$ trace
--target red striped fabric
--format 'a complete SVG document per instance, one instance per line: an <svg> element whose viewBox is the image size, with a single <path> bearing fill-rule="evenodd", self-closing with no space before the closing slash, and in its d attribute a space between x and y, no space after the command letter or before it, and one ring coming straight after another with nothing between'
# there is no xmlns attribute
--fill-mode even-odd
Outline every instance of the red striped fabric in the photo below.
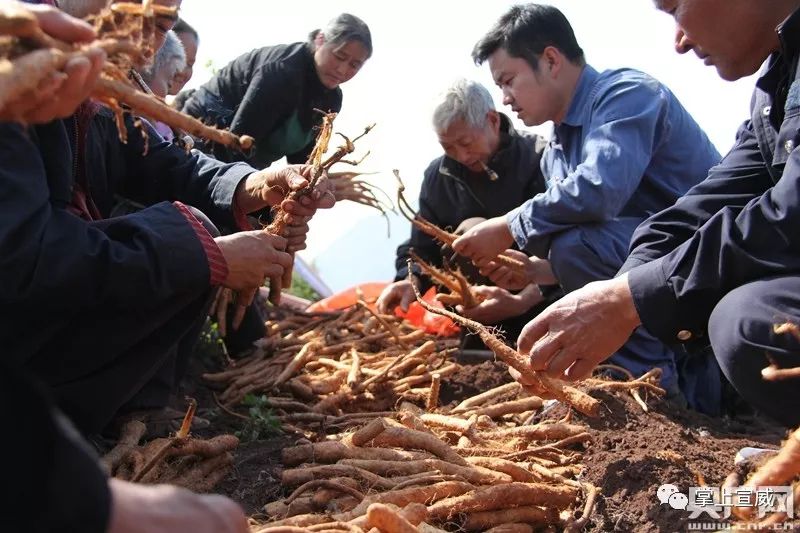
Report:
<svg viewBox="0 0 800 533"><path fill-rule="evenodd" d="M212 237L202 224L191 212L185 204L176 201L172 204L177 208L190 224L201 243L205 252L210 271L210 284L213 286L221 285L227 277L228 273L228 268L224 257L220 249Z"/></svg>

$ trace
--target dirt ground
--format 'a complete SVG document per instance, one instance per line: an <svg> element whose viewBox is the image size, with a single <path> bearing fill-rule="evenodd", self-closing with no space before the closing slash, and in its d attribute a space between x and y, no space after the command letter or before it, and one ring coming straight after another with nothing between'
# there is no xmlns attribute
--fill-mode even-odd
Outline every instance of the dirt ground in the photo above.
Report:
<svg viewBox="0 0 800 533"><path fill-rule="evenodd" d="M627 394L593 391L593 395L602 400L605 408L601 418L591 419L575 414L572 420L589 426L595 440L585 448L583 479L597 486L602 493L586 531L637 532L670 532L686 530L689 513L658 504L656 489L664 483L676 484L683 492L704 482L717 488L733 469L733 459L739 449L746 446L776 447L785 433L783 428L752 420L713 419L653 397L646 399L651 411L647 413ZM296 443L298 437L279 433L263 440L242 443L235 455L235 471L216 489L241 503L248 515L258 516L263 505L287 494L280 485L280 450ZM443 404L455 402L509 381L510 377L503 363L485 361L467 366L443 381L441 395ZM201 406L200 413L212 421L211 434L236 431L244 422L216 408L211 391L195 379L189 379L183 391L197 398ZM561 419L566 413L565 407L557 405L542 416L549 419ZM200 369L192 373L199 378Z"/></svg>

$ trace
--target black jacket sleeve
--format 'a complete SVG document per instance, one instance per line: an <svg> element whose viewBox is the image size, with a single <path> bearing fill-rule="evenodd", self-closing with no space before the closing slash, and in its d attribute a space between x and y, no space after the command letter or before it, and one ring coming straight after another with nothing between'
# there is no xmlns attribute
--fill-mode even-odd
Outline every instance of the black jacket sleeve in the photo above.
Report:
<svg viewBox="0 0 800 533"><path fill-rule="evenodd" d="M4 425L9 431L2 440L3 457L8 457L0 490L0 532L48 533L71 531L86 533L101 533L105 531L110 517L111 499L106 477L98 466L97 459L63 416L58 413L44 391L22 374L0 362L0 412Z"/></svg>
<svg viewBox="0 0 800 533"><path fill-rule="evenodd" d="M122 176L122 194L130 199L148 206L161 201L180 201L201 210L217 225L223 227L235 227L232 207L236 190L240 182L257 170L244 163L223 163L196 150L188 154L175 144L162 141L147 122L143 126L147 131L148 147L144 146L144 138L139 130L128 120L128 142L124 144L118 141L116 130L110 120L104 120L105 131L97 132L111 145L108 149L109 171Z"/></svg>
<svg viewBox="0 0 800 533"><path fill-rule="evenodd" d="M741 132L738 144L700 190L714 193L708 200L695 193L676 205L686 217L698 216L697 229L681 244L664 256L634 268L629 273L629 284L643 324L659 338L673 341L680 330L701 332L705 330L711 311L725 294L734 288L757 279L800 272L800 195L800 151L794 149L788 158L780 180L773 185L753 132L748 126ZM705 212L715 210L711 217Z"/></svg>
<svg viewBox="0 0 800 533"><path fill-rule="evenodd" d="M0 305L12 310L20 305L30 308L40 307L57 312L106 305L113 307L149 305L183 291L205 291L209 288L210 273L205 253L191 226L174 205L163 202L134 214L98 222L88 222L51 203L50 172L70 172L69 154L64 166L48 162L47 169L41 150L69 149L56 142L54 146L36 146L28 131L17 125L0 124L0 229Z"/></svg>

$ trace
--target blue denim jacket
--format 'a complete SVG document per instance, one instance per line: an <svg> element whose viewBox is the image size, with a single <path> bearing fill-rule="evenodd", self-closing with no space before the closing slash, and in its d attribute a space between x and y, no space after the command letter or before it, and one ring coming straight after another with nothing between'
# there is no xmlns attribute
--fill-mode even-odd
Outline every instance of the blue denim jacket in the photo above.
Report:
<svg viewBox="0 0 800 533"><path fill-rule="evenodd" d="M517 244L528 252L541 256L547 253L551 235L580 224L604 222L619 217L645 218L671 205L691 187L706 177L709 168L719 162L720 156L706 135L667 87L644 73L629 69L610 70L600 73L587 64L582 73L566 117L555 129L553 139L542 160L542 170L548 182L548 190L536 196L508 214L507 221Z"/></svg>

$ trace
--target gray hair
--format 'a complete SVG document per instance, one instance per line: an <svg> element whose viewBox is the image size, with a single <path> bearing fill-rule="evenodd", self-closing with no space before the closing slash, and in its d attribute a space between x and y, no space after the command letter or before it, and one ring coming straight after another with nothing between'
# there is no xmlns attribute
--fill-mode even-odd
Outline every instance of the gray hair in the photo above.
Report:
<svg viewBox="0 0 800 533"><path fill-rule="evenodd" d="M371 57L373 50L371 35L369 28L365 22L359 18L349 13L343 13L330 21L324 30L314 30L309 35L309 40L312 44L318 35L321 33L327 43L334 45L344 44L351 41L357 41L364 45L367 51L367 58Z"/></svg>
<svg viewBox="0 0 800 533"><path fill-rule="evenodd" d="M471 127L483 127L486 123L486 115L496 107L488 90L481 84L475 81L461 78L457 80L446 90L439 95L433 113L432 121L435 131L442 132L446 130L457 120L461 119Z"/></svg>
<svg viewBox="0 0 800 533"><path fill-rule="evenodd" d="M156 74L163 69L173 68L175 73L182 70L186 65L186 56L184 47L177 35L174 31L171 30L166 33L164 44L155 54L152 64L142 70L141 74L143 79L148 83L151 83Z"/></svg>

